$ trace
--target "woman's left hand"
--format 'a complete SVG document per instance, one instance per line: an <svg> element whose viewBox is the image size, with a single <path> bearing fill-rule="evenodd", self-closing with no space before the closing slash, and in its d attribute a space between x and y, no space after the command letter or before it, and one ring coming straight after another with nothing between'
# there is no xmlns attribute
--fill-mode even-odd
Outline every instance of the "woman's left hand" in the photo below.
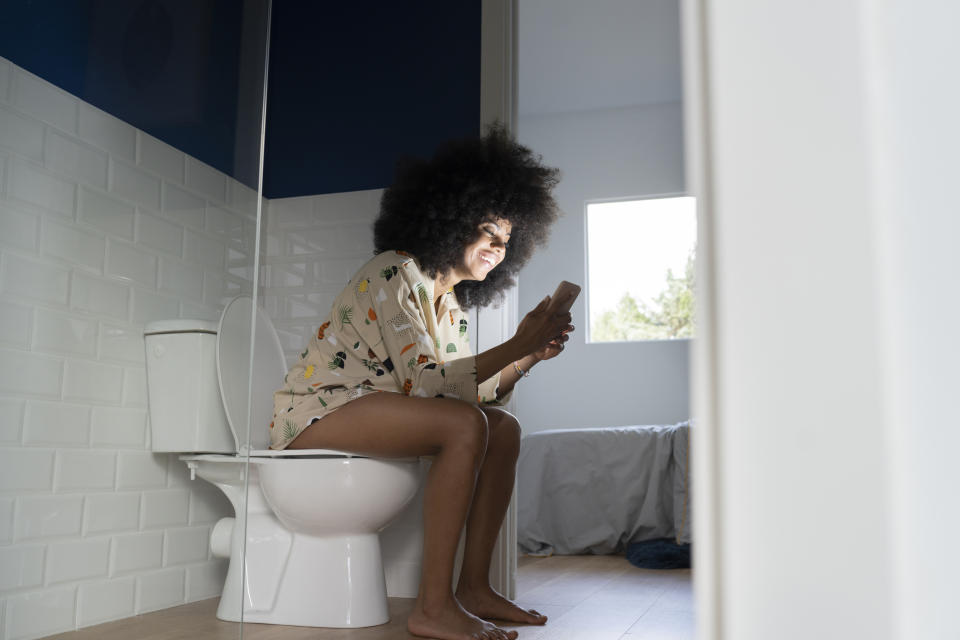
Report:
<svg viewBox="0 0 960 640"><path fill-rule="evenodd" d="M557 356L563 351L565 342L569 339L567 334L574 330L574 325L569 325L563 331L559 337L549 342L542 348L531 353L539 361L550 359Z"/></svg>

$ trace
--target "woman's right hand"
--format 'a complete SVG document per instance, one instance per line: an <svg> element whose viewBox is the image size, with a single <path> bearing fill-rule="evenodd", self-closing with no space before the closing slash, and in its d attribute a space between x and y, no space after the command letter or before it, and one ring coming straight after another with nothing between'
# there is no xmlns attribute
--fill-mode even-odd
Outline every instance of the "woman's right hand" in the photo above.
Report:
<svg viewBox="0 0 960 640"><path fill-rule="evenodd" d="M522 319L512 340L520 353L519 358L535 352L541 349L550 342L560 338L564 331L568 329L572 317L569 311L554 313L548 311L551 296L548 296Z"/></svg>

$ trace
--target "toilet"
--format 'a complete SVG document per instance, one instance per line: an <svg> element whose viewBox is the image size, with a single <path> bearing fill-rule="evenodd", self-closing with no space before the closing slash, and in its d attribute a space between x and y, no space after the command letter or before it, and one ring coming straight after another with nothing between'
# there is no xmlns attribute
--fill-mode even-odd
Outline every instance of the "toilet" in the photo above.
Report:
<svg viewBox="0 0 960 640"><path fill-rule="evenodd" d="M212 529L210 543L213 555L230 559L217 614L221 620L322 627L366 627L388 622L387 597L378 531L385 529L417 492L420 476L418 459L375 459L332 450L270 450L268 427L272 419L274 390L281 385L287 368L279 339L270 319L245 295L228 302L218 323L200 320L167 320L148 323L144 332L152 451L178 453L192 473L220 488L232 504L236 515L219 520ZM256 315L254 336L250 329Z"/></svg>

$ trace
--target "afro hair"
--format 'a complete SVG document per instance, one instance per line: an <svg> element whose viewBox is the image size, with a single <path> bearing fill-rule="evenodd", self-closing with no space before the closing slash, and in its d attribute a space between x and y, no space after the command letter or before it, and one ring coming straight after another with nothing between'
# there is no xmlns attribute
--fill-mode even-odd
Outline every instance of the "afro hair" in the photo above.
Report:
<svg viewBox="0 0 960 640"><path fill-rule="evenodd" d="M514 140L501 124L494 124L483 136L451 141L440 146L430 160L406 158L398 163L394 183L383 193L379 216L374 225L375 254L390 250L401 250L416 256L422 270L431 278L447 273L461 263L464 249L475 237L480 224L490 219L504 219L511 223L511 239L504 260L481 281L464 280L454 287L458 300L463 308L483 306L501 300L506 289L515 284L515 276L537 248L546 242L550 228L557 218L558 210L551 192L558 180L559 170L542 165L542 158Z"/></svg>

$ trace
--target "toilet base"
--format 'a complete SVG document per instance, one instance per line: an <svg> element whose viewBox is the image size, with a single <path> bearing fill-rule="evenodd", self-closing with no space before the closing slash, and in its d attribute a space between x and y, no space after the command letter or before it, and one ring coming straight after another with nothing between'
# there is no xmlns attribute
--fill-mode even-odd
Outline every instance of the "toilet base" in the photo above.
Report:
<svg viewBox="0 0 960 640"><path fill-rule="evenodd" d="M316 537L299 534L293 534L281 582L271 603L246 593L241 598L239 580L239 554L232 556L228 576L217 611L217 617L223 620L237 622L241 620L247 622L316 627L351 628L380 625L390 621L378 533L333 537ZM248 547L247 567L257 566L257 559L249 557L257 551Z"/></svg>

